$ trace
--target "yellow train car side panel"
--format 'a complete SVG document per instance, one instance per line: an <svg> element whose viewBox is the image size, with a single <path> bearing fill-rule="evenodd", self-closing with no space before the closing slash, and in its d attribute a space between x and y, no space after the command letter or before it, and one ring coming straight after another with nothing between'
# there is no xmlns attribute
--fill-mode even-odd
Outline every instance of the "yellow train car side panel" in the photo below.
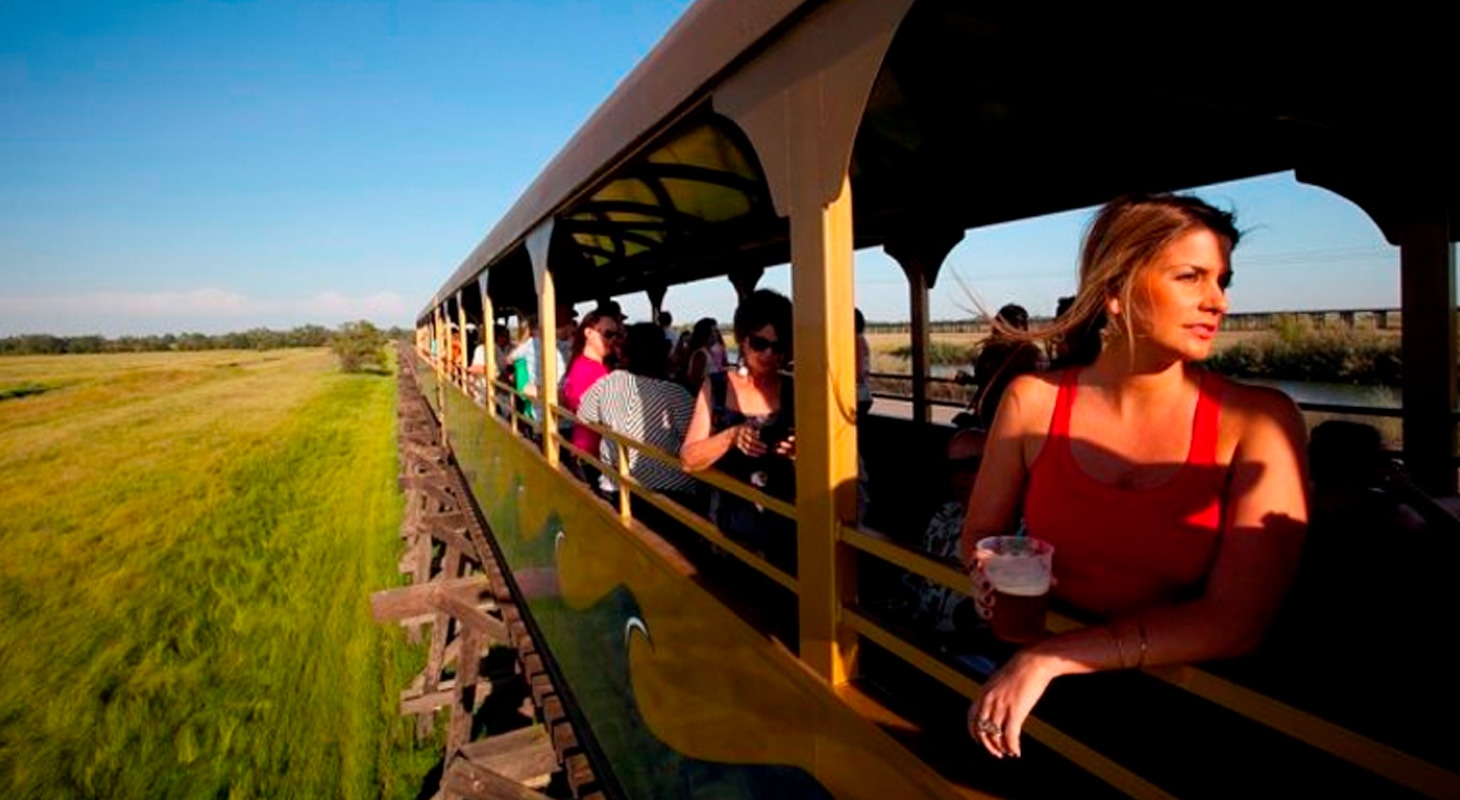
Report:
<svg viewBox="0 0 1460 800"><path fill-rule="evenodd" d="M884 798L956 796L951 786L847 706L788 652L741 620L656 548L665 546L652 537L624 530L611 507L545 463L534 448L457 391L446 391L446 415L453 447L527 606L568 689L628 797L698 796Z"/></svg>

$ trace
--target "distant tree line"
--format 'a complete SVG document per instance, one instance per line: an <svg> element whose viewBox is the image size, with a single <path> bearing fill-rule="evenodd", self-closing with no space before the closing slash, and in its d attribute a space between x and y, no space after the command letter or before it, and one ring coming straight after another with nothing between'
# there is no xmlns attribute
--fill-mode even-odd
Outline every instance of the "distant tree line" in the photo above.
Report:
<svg viewBox="0 0 1460 800"><path fill-rule="evenodd" d="M97 335L61 336L46 334L26 334L0 338L0 355L36 355L218 350L229 349L263 350L285 348L330 346L337 335L353 333L360 323L348 323L336 331L317 325L305 325L282 331L263 328L213 335L191 333L109 337ZM411 332L397 326L379 333L389 339L410 340Z"/></svg>

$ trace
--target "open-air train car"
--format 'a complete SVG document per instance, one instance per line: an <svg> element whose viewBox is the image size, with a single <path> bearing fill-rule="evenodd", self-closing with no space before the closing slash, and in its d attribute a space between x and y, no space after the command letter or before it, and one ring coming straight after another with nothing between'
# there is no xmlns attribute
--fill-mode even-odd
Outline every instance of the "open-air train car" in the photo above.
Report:
<svg viewBox="0 0 1460 800"><path fill-rule="evenodd" d="M1063 679L1036 708L1020 763L987 759L963 729L963 715L982 678L978 670L881 619L862 595L894 566L963 591L968 580L955 565L923 556L902 537L857 526L852 250L880 246L906 269L914 348L914 419L864 419L859 444L875 480L873 520L916 520L946 430L927 421L927 297L945 255L972 228L1101 203L1124 192L1177 190L1284 170L1358 204L1401 252L1403 320L1403 457L1416 482L1435 496L1455 493L1456 342L1453 225L1457 205L1450 37L1439 11L1252 15L1170 8L1158 15L1104 7L1057 13L1044 6L928 0L700 0L631 74L432 298L418 319L419 376L588 739L610 793L632 796L844 797L1119 795L1180 798L1279 789L1460 798L1460 754L1448 729L1460 705L1443 657L1455 597L1439 583L1387 594L1393 545L1345 554L1319 566L1341 589L1303 603L1303 614L1249 660ZM535 312L542 322L541 375L556 375L555 306L646 291L655 309L673 285L725 275L744 296L768 266L790 263L793 305L797 499L788 505L714 473L704 479L796 519L796 574L765 562L673 503L629 487L755 573L781 620L759 615L670 543L566 473L555 388L544 382L540 422L493 411L512 387L492 381L483 393L465 375L466 325ZM1436 555L1410 584L1435 576L1453 541L1420 542ZM1081 624L1055 615L1052 627Z"/></svg>

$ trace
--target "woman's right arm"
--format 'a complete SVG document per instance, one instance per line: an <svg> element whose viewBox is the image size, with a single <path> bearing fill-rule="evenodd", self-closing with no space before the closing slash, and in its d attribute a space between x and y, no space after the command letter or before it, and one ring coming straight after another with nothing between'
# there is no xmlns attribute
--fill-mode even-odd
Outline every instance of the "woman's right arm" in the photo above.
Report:
<svg viewBox="0 0 1460 800"><path fill-rule="evenodd" d="M1027 375L1016 378L1004 393L989 432L982 460L971 496L968 501L961 541L964 566L971 571L973 567L973 545L984 536L1011 534L1017 517L1027 479L1026 444L1032 432L1027 422L1039 414L1030 412L1030 407L1040 408L1043 404L1038 401L1047 388L1039 378Z"/></svg>
<svg viewBox="0 0 1460 800"><path fill-rule="evenodd" d="M694 405L694 409L680 453L680 457L686 471L695 472L708 469L729 451L735 445L742 426L731 427L717 433L711 434L711 412L710 383L707 379L702 384Z"/></svg>

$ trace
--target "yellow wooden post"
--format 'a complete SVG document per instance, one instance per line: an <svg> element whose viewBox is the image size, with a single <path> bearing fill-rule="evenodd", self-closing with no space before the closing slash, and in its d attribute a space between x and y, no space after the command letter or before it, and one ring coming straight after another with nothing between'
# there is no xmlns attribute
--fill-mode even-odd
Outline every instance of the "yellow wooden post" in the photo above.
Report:
<svg viewBox="0 0 1460 800"><path fill-rule="evenodd" d="M543 270L539 289L540 365L537 406L540 410L543 452L550 465L556 467L559 462L559 438L557 428L557 368L559 356L556 339L556 300L553 274L550 268Z"/></svg>
<svg viewBox="0 0 1460 800"><path fill-rule="evenodd" d="M438 417L441 444L445 447L448 443L443 381L444 374L443 365L447 357L447 349L448 341L445 324L444 305L438 305L433 314L436 330L436 357L434 361L434 368L436 376L435 387L437 402L436 409Z"/></svg>
<svg viewBox="0 0 1460 800"><path fill-rule="evenodd" d="M620 477L619 484L619 510L621 519L625 525L630 524L632 520L631 497L627 478L629 474L629 467L627 447L620 441L615 448L617 456L617 469Z"/></svg>
<svg viewBox="0 0 1460 800"><path fill-rule="evenodd" d="M839 542L841 522L854 519L856 502L855 357L851 190L848 174L854 140L868 97L894 33L913 0L816 4L797 28L731 77L715 92L715 109L736 121L757 149L777 212L790 218L795 327L798 555L800 659L832 684L847 682L855 673L857 634L841 620L841 605L856 596L856 559Z"/></svg>
<svg viewBox="0 0 1460 800"><path fill-rule="evenodd" d="M930 419L930 406L927 396L929 329L928 299L941 267L951 249L963 239L964 232L955 226L929 223L928 218L934 212L920 212L892 236L884 246L884 251L898 262L908 279L912 357L912 400L914 420L926 424Z"/></svg>
<svg viewBox="0 0 1460 800"><path fill-rule="evenodd" d="M855 343L853 317L852 207L850 181L844 177L839 194L823 207L808 194L792 208L792 286L795 302L795 368L798 389L795 399L799 603L800 613L800 658L834 684L844 683L855 675L857 634L840 622L841 603L855 599L855 565L853 552L839 546L840 525L855 518L857 483L855 415Z"/></svg>
<svg viewBox="0 0 1460 800"><path fill-rule="evenodd" d="M1456 280L1453 232L1447 211L1439 206L1414 214L1399 227L1401 294L1403 325L1401 344L1404 369L1402 377L1403 445L1406 464L1417 484L1428 492L1438 495L1454 494L1457 484L1455 462L1456 427L1453 412L1456 406L1456 333L1455 289Z"/></svg>
<svg viewBox="0 0 1460 800"><path fill-rule="evenodd" d="M456 298L461 347L461 359L455 366L460 387L470 395L471 391L466 369L470 356L469 347L469 339L467 331L467 321L463 301L463 291L457 290Z"/></svg>
<svg viewBox="0 0 1460 800"><path fill-rule="evenodd" d="M490 415L496 417L495 397L496 389L494 381L499 372L496 356L495 329L495 320L493 304L487 289L486 273L478 278L478 285L481 296L483 312L483 326L481 332L482 345L484 350L484 391L483 395L484 405Z"/></svg>
<svg viewBox="0 0 1460 800"><path fill-rule="evenodd" d="M928 354L930 340L928 307L929 303L929 287L925 274L920 270L907 270L907 276L909 283L911 351L912 355L912 411L914 420L920 423L930 422L930 410L927 396Z"/></svg>

